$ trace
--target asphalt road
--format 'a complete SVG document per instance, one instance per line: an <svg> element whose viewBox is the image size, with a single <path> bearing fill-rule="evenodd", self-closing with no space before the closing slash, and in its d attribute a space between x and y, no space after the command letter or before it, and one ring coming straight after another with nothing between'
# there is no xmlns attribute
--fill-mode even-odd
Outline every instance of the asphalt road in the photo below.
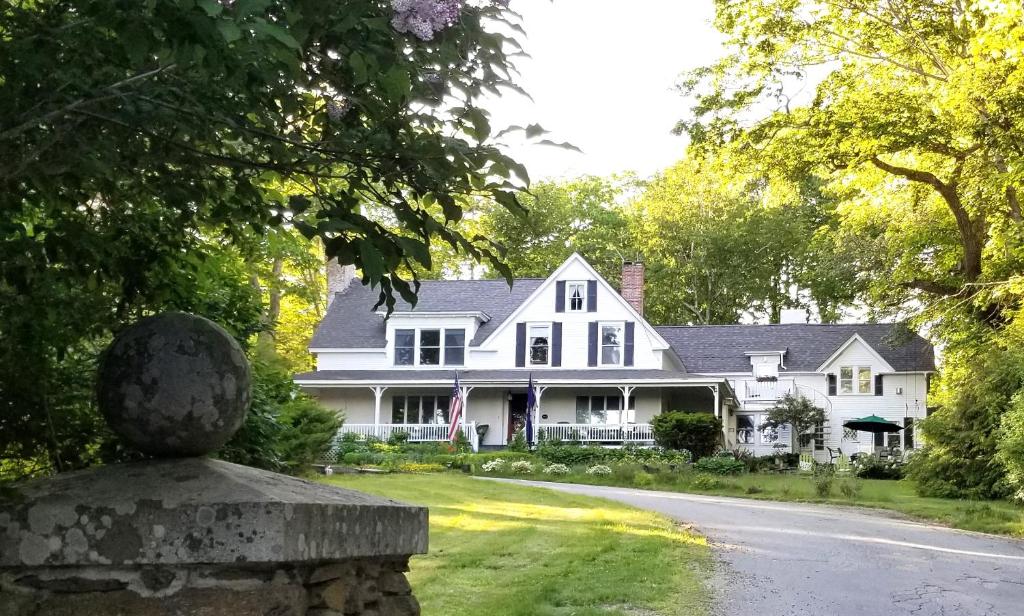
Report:
<svg viewBox="0 0 1024 616"><path fill-rule="evenodd" d="M517 482L610 499L665 514L694 527L709 539L720 563L713 582L719 613L727 616L863 615L1024 616L1024 541L961 531L909 521L887 513L855 508L785 503L651 491L529 481Z"/></svg>

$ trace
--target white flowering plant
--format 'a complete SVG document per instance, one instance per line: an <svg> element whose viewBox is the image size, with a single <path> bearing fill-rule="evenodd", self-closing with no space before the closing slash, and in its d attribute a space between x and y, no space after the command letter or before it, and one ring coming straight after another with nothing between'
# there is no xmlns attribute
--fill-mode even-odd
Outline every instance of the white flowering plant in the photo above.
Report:
<svg viewBox="0 0 1024 616"><path fill-rule="evenodd" d="M547 466L543 469L543 473L551 475L565 475L570 474L571 470L569 466L562 464L555 463Z"/></svg>
<svg viewBox="0 0 1024 616"><path fill-rule="evenodd" d="M503 459L496 459L483 463L481 466L482 470L486 472L491 473L500 472L504 470L506 466L506 461Z"/></svg>
<svg viewBox="0 0 1024 616"><path fill-rule="evenodd" d="M511 472L517 474L529 474L533 472L533 464L530 462L525 460L521 460L511 463L510 468Z"/></svg>
<svg viewBox="0 0 1024 616"><path fill-rule="evenodd" d="M590 467L585 472L590 475L601 476L608 476L612 474L612 470L609 466L605 465L598 464Z"/></svg>

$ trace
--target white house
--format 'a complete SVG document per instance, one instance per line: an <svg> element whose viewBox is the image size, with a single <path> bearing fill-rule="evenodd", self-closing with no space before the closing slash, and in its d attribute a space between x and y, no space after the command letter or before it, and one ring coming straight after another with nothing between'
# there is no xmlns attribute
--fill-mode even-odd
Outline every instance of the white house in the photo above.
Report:
<svg viewBox="0 0 1024 616"><path fill-rule="evenodd" d="M465 406L466 433L476 446L505 446L525 423L527 385L532 374L538 403L534 423L544 436L612 445L652 442L650 421L656 414L676 410L710 412L723 419L723 444L728 448L745 447L759 454L771 452L776 442L790 443L789 434L760 433L761 415L785 392L804 395L826 409L829 419L814 441L815 454L825 459L828 446L850 453L893 443L841 429L845 420L874 414L910 427L894 436L902 447L914 447L913 421L926 415L927 378L934 369L933 348L920 336L890 324L820 325L651 326L643 317L643 264L625 263L621 295L579 255L573 255L546 279L516 279L510 289L504 280L423 281L415 308L400 302L389 318L382 309L374 310L378 292L351 282L351 269L332 267L329 274L330 305L311 342L318 369L296 376L296 382L326 405L345 413L345 430L386 437L394 430L406 431L413 440L446 440L448 407L457 371Z"/></svg>

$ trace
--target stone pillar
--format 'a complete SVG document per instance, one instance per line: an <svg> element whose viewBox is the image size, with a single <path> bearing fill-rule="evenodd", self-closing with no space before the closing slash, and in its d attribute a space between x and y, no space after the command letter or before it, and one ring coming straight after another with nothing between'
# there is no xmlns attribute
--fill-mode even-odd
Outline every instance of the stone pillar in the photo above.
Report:
<svg viewBox="0 0 1024 616"><path fill-rule="evenodd" d="M327 306L329 307L337 293L340 293L346 290L355 278L355 266L350 264L344 266L340 265L337 259L329 259L326 264L327 288Z"/></svg>
<svg viewBox="0 0 1024 616"><path fill-rule="evenodd" d="M0 492L0 616L93 616L140 615L275 616L418 615L419 608L404 575L410 557L427 549L427 510L352 491L198 456L222 446L242 422L249 403L249 370L243 354L228 334L210 322L193 316L177 314L148 318L119 335L103 359L99 391L100 406L114 430L133 447L155 458L135 463L95 468L15 485Z"/></svg>

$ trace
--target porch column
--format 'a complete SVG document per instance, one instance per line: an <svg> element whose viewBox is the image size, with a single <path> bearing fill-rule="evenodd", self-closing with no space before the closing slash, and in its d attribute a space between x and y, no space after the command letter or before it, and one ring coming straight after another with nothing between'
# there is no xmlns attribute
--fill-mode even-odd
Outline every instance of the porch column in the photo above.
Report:
<svg viewBox="0 0 1024 616"><path fill-rule="evenodd" d="M628 404L629 400L636 388L635 386L624 385L626 386L618 386L618 387L622 393L623 399L622 412L620 416L620 424L624 425L628 423Z"/></svg>
<svg viewBox="0 0 1024 616"><path fill-rule="evenodd" d="M380 422L381 401L384 392L386 391L387 387L383 386L372 386L370 388L374 395L375 400L374 403L374 424L379 426Z"/></svg>
<svg viewBox="0 0 1024 616"><path fill-rule="evenodd" d="M542 386L534 385L535 395L535 400L536 402L534 412L535 416L533 424L534 426L534 443L539 441L540 420L541 412L541 399L543 394L547 388Z"/></svg>

